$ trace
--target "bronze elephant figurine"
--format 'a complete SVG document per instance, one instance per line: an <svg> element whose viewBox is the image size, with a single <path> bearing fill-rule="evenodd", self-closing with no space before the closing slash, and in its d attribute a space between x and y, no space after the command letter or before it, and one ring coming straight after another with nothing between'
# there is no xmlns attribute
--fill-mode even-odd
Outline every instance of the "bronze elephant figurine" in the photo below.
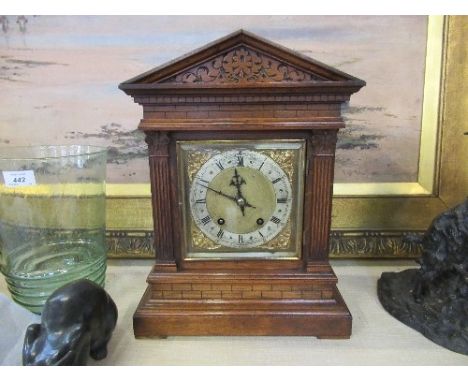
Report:
<svg viewBox="0 0 468 382"><path fill-rule="evenodd" d="M32 324L27 328L23 347L23 365L42 365L46 366L71 365L86 365L89 355L96 360L101 360L107 356L107 346L117 322L118 312L115 303L106 291L96 283L83 279L68 284L56 290L46 301L42 314L40 324Z"/></svg>

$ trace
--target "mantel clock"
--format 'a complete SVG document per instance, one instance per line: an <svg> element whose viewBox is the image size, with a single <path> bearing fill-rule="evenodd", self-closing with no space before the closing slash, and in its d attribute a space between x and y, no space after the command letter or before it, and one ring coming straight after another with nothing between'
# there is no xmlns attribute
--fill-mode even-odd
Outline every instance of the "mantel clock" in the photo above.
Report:
<svg viewBox="0 0 468 382"><path fill-rule="evenodd" d="M120 88L143 106L143 117L138 127L145 132L149 150L156 261L147 279L148 287L134 315L134 332L137 337L179 335L309 335L324 338L348 338L351 333L351 316L336 286L337 279L328 261L328 250L335 150L337 131L345 126L341 114L341 104L364 85L363 81L297 53L241 30L169 63L120 84Z"/></svg>

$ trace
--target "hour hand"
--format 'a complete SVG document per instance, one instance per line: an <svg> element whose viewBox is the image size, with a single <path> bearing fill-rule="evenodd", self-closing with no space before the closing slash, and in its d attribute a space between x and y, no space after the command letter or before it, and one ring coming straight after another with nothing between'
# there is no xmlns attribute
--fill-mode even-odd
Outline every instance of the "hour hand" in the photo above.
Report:
<svg viewBox="0 0 468 382"><path fill-rule="evenodd" d="M242 195L241 190L241 186L242 184L246 184L245 180L238 174L237 169L236 167L234 170L234 175L231 179L230 186L234 186L236 187L238 196L241 197Z"/></svg>

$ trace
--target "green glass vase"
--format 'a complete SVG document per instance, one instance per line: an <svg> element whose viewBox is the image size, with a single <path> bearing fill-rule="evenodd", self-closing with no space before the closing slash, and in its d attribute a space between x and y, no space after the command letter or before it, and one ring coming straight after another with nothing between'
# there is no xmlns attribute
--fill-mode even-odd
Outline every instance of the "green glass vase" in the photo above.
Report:
<svg viewBox="0 0 468 382"><path fill-rule="evenodd" d="M101 147L73 145L74 146L43 146L0 148L0 265L13 299L33 312L40 313L46 300L53 291L68 282L83 278L89 279L103 286L105 281L106 261L105 218L105 183L107 150Z"/></svg>

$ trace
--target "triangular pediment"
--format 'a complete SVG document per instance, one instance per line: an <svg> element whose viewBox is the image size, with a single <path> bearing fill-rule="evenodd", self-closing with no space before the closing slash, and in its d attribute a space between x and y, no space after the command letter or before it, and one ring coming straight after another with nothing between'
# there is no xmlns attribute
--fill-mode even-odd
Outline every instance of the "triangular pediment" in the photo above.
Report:
<svg viewBox="0 0 468 382"><path fill-rule="evenodd" d="M199 87L253 85L257 84L262 85L271 84L272 86L284 84L305 83L314 84L327 82L340 83L353 83L360 86L364 85L364 81L296 52L271 42L245 31L241 30L234 33L159 67L153 69L122 83L119 88L126 90L149 87L168 86L182 87L195 85Z"/></svg>

